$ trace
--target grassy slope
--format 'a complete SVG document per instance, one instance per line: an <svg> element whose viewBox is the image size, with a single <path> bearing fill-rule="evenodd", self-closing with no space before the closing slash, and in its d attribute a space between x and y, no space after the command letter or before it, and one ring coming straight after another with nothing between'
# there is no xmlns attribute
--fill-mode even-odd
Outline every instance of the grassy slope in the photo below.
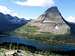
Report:
<svg viewBox="0 0 75 56"><path fill-rule="evenodd" d="M25 26L24 26L16 30L15 33L20 36L22 36L26 38L39 40L43 42L45 42L50 44L61 43L59 44L64 43L73 43L74 42L75 44L75 41L72 40L75 40L71 38L75 36L70 35L70 33L69 32L65 34L57 35L53 34L49 32L37 32L37 30L38 28L34 26L27 25Z"/></svg>

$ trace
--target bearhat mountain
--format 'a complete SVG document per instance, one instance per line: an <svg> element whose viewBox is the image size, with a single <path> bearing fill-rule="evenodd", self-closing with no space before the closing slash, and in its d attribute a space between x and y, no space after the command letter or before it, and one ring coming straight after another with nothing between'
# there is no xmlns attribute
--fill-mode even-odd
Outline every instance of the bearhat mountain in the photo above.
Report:
<svg viewBox="0 0 75 56"><path fill-rule="evenodd" d="M57 34L63 34L67 32L69 28L69 27L64 21L62 18L63 18L61 14L56 6L49 8L41 15L35 20L30 23L32 27L33 26L34 26L38 27L38 31L41 32L49 32Z"/></svg>

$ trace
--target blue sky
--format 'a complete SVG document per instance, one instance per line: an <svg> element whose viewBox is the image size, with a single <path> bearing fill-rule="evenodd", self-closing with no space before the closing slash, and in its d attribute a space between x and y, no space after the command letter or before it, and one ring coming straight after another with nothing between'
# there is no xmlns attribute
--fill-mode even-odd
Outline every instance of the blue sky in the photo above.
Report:
<svg viewBox="0 0 75 56"><path fill-rule="evenodd" d="M53 6L57 6L59 10L62 14L64 18L71 22L75 22L75 0L0 0L0 12L2 12L6 14L11 14L13 16L18 16L20 18L33 19L35 19L43 13L45 13L43 12L49 8L49 7Z"/></svg>

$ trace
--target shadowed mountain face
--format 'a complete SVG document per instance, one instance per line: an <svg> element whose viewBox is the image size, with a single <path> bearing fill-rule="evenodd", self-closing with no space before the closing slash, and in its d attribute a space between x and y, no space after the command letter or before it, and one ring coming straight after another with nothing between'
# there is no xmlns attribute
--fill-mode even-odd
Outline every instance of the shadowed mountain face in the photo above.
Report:
<svg viewBox="0 0 75 56"><path fill-rule="evenodd" d="M30 24L33 26L37 26L39 28L38 31L43 32L49 32L57 34L63 34L67 32L69 28L67 24L64 22L62 18L63 18L57 7L53 7L49 8L41 15L37 18L38 19L34 21Z"/></svg>
<svg viewBox="0 0 75 56"><path fill-rule="evenodd" d="M11 17L13 16L6 14L8 15L4 15L3 13L0 13L0 33L9 32L14 30L19 27L20 27L28 22L28 21L24 19L20 19L17 17Z"/></svg>
<svg viewBox="0 0 75 56"><path fill-rule="evenodd" d="M70 30L71 34L75 35L75 23L73 22L69 22L67 21L63 18L61 18L65 21L63 22L67 22L66 23L70 28Z"/></svg>

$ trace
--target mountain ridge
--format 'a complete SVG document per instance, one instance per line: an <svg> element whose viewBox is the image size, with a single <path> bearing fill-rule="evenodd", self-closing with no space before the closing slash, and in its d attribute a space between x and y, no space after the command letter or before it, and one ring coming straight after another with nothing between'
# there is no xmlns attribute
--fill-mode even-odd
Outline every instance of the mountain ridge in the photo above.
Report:
<svg viewBox="0 0 75 56"><path fill-rule="evenodd" d="M28 24L28 21L24 19L21 19L15 16L16 17L10 16L12 15L0 13L0 33L2 33L2 34L6 32L10 32L13 31L18 28L26 24L27 22Z"/></svg>

